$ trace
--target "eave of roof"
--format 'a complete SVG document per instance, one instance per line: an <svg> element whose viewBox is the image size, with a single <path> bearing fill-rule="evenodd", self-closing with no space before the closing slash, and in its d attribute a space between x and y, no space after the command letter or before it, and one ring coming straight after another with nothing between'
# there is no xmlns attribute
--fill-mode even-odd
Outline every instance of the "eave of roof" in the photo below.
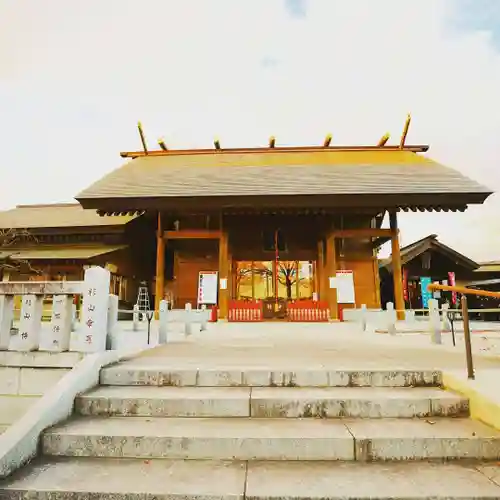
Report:
<svg viewBox="0 0 500 500"><path fill-rule="evenodd" d="M13 260L60 260L64 259L79 260L85 260L124 249L127 245L73 245L69 246L55 245L39 245L41 246L21 247L16 247L0 248L0 258L9 258Z"/></svg>
<svg viewBox="0 0 500 500"><path fill-rule="evenodd" d="M105 226L120 226L126 224L135 217L132 215L105 218L99 217L94 210L85 210L79 203L61 203L59 204L20 205L13 209L0 212L0 229L25 229L48 228L82 227Z"/></svg>

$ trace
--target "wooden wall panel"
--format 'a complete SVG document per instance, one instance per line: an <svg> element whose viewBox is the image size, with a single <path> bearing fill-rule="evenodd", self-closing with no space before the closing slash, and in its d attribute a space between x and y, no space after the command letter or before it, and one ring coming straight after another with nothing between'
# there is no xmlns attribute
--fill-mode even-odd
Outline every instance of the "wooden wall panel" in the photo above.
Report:
<svg viewBox="0 0 500 500"><path fill-rule="evenodd" d="M174 305L177 308L184 308L186 303L190 302L194 308L196 307L199 271L218 271L218 260L214 257L208 258L192 256L184 256L180 255L177 261L176 278L174 286L174 296L175 294Z"/></svg>
<svg viewBox="0 0 500 500"><path fill-rule="evenodd" d="M349 260L345 260L344 263L343 268L347 270L352 270L354 274L354 280L356 300L356 307L361 307L362 304L366 304L367 308L380 308L379 295L377 285L378 282L374 270L373 257L370 256L363 259Z"/></svg>

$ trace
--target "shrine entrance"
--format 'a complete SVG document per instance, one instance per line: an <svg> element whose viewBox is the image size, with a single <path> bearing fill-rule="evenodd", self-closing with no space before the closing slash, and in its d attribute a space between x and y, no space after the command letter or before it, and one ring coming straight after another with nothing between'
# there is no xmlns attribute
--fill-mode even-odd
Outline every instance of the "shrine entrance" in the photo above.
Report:
<svg viewBox="0 0 500 500"><path fill-rule="evenodd" d="M262 320L281 320L290 319L290 312L297 303L310 303L317 298L315 269L316 265L314 261L240 261L234 262L232 298L244 308L246 302L249 307L262 307Z"/></svg>

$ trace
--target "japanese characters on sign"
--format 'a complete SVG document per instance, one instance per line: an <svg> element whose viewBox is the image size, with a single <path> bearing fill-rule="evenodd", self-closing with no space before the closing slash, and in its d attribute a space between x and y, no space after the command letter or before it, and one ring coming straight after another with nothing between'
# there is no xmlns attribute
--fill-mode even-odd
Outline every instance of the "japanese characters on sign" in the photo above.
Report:
<svg viewBox="0 0 500 500"><path fill-rule="evenodd" d="M204 304L213 305L217 304L218 290L218 272L214 271L201 271L199 274L198 289L197 300L198 306Z"/></svg>
<svg viewBox="0 0 500 500"><path fill-rule="evenodd" d="M110 283L110 272L106 269L99 267L91 267L85 271L83 301L81 315L81 326L79 332L79 349L85 352L94 352L106 350L106 343Z"/></svg>
<svg viewBox="0 0 500 500"><path fill-rule="evenodd" d="M30 351L38 349L40 341L41 322L42 318L43 299L43 295L30 295L32 294L23 296L19 326L19 330L18 349L21 351Z"/></svg>
<svg viewBox="0 0 500 500"><path fill-rule="evenodd" d="M73 297L70 295L56 295L53 297L52 308L52 312L50 328L47 339L43 334L40 348L43 350L61 352L69 349L71 331L72 313L72 305Z"/></svg>

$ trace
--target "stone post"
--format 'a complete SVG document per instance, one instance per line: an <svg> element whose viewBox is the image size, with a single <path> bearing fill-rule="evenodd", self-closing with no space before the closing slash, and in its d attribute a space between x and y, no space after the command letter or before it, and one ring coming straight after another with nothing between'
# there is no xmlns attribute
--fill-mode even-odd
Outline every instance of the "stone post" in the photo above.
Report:
<svg viewBox="0 0 500 500"><path fill-rule="evenodd" d="M197 312L200 316L200 331L204 331L207 330L207 320L208 322L207 313L207 309L205 303L201 308L201 312Z"/></svg>
<svg viewBox="0 0 500 500"><path fill-rule="evenodd" d="M10 295L1 295L0 298L0 350L8 350L10 342L11 336L11 327L13 319L14 307L14 296Z"/></svg>
<svg viewBox="0 0 500 500"><path fill-rule="evenodd" d="M405 320L410 324L415 324L416 322L415 311L411 310L406 310L405 313Z"/></svg>
<svg viewBox="0 0 500 500"><path fill-rule="evenodd" d="M72 301L71 312L72 310L72 315L71 330L74 331L76 330L77 324L77 306Z"/></svg>
<svg viewBox="0 0 500 500"><path fill-rule="evenodd" d="M387 330L389 334L394 335L396 334L396 321L397 319L396 312L394 309L394 305L392 302L388 302L386 308L386 314Z"/></svg>
<svg viewBox="0 0 500 500"><path fill-rule="evenodd" d="M19 326L19 341L16 348L20 351L33 351L39 349L43 304L43 295L28 294L23 296Z"/></svg>
<svg viewBox="0 0 500 500"><path fill-rule="evenodd" d="M167 343L168 331L168 301L162 299L159 304L159 328L158 343L163 344Z"/></svg>
<svg viewBox="0 0 500 500"><path fill-rule="evenodd" d="M184 315L185 321L185 335L188 336L192 334L192 307L191 303L187 303L185 306L185 311Z"/></svg>
<svg viewBox="0 0 500 500"><path fill-rule="evenodd" d="M69 350L72 321L72 296L64 295L54 295L53 298L51 320L49 330L45 336L42 331L40 350L56 352L61 352Z"/></svg>
<svg viewBox="0 0 500 500"><path fill-rule="evenodd" d="M366 304L362 304L361 306L360 315L361 328L362 332L366 332L367 328L367 308Z"/></svg>
<svg viewBox="0 0 500 500"><path fill-rule="evenodd" d="M118 322L118 316L119 300L118 296L113 294L109 294L108 303L107 331L108 335L113 332Z"/></svg>
<svg viewBox="0 0 500 500"><path fill-rule="evenodd" d="M430 299L428 303L429 309L429 326L431 335L431 339L432 343L437 344L442 344L441 329L441 323L439 314L438 303L437 299Z"/></svg>
<svg viewBox="0 0 500 500"><path fill-rule="evenodd" d="M139 329L140 318L139 305L137 304L136 303L133 307L133 331L138 331Z"/></svg>
<svg viewBox="0 0 500 500"><path fill-rule="evenodd" d="M110 272L106 269L97 266L89 268L85 271L81 322L79 331L80 349L83 352L102 352L106 350L106 342L108 323L109 293L110 285Z"/></svg>
<svg viewBox="0 0 500 500"><path fill-rule="evenodd" d="M449 307L449 305L450 304L446 303L442 305L441 318L441 325L442 331L447 332L451 331L451 326L450 321L448 317Z"/></svg>

